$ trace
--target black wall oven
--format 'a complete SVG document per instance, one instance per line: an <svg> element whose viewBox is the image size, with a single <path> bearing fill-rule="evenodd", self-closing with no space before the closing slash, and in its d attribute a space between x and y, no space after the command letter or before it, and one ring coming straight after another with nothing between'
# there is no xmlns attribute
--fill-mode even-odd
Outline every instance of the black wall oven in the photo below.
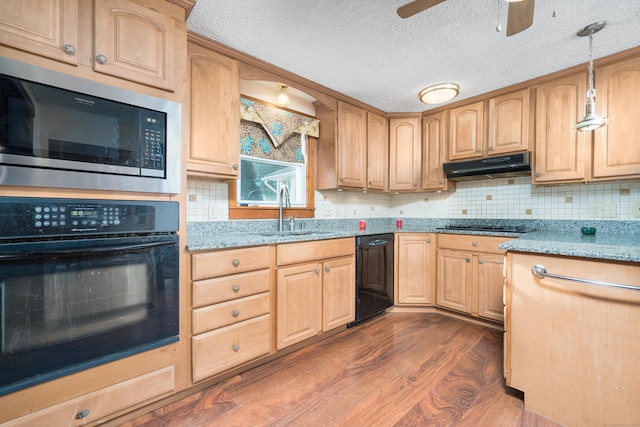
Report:
<svg viewBox="0 0 640 427"><path fill-rule="evenodd" d="M178 341L179 283L178 206L176 202L82 200L68 199L13 198L1 197L0 205L0 396L81 370Z"/></svg>

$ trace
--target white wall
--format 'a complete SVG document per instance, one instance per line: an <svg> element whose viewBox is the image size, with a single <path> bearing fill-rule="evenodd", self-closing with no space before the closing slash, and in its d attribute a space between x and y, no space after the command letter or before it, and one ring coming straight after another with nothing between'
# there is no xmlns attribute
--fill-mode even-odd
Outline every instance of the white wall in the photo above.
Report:
<svg viewBox="0 0 640 427"><path fill-rule="evenodd" d="M315 192L316 218L361 218L384 217L451 218L501 218L524 219L591 219L593 206L607 209L614 205L615 217L602 219L639 220L632 211L640 201L640 181L563 185L543 187L530 185L530 177L507 179L487 180L458 183L456 191L452 193L386 194L329 191ZM187 214L189 222L223 220L228 220L228 184L189 178L188 183L188 197Z"/></svg>

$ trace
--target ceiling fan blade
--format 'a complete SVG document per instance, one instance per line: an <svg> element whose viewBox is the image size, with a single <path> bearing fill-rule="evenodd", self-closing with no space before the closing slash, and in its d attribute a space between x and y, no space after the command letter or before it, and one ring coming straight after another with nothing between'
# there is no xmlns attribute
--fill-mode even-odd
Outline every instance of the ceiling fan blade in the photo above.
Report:
<svg viewBox="0 0 640 427"><path fill-rule="evenodd" d="M507 27L507 36L511 36L524 30L531 26L533 22L534 8L535 0L524 0L522 1L509 3Z"/></svg>
<svg viewBox="0 0 640 427"><path fill-rule="evenodd" d="M402 18L407 18L425 10L445 1L446 0L414 0L414 1L398 8L397 11L398 15Z"/></svg>

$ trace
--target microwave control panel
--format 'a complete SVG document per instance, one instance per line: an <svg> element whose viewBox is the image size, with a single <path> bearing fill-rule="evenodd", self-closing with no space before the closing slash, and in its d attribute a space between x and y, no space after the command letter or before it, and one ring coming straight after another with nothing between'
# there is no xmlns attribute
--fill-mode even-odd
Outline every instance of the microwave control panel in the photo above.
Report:
<svg viewBox="0 0 640 427"><path fill-rule="evenodd" d="M145 110L140 113L141 151L141 161L142 176L155 176L164 177L165 171L165 153L166 143L165 118L163 113Z"/></svg>

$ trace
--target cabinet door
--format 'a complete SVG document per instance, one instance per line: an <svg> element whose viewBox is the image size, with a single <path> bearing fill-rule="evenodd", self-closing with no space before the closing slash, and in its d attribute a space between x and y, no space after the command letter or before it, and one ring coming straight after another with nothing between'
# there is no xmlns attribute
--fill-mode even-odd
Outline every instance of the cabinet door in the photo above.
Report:
<svg viewBox="0 0 640 427"><path fill-rule="evenodd" d="M529 146L529 139L530 111L529 104L530 100L529 93L529 88L489 99L489 133L486 154L491 155L503 154L527 150Z"/></svg>
<svg viewBox="0 0 640 427"><path fill-rule="evenodd" d="M389 121L390 134L389 139L389 189L393 191L406 190L418 190L420 176L421 148L421 118L394 118Z"/></svg>
<svg viewBox="0 0 640 427"><path fill-rule="evenodd" d="M367 119L367 188L374 190L386 190L388 186L387 183L388 179L389 137L388 120L381 116L368 112Z"/></svg>
<svg viewBox="0 0 640 427"><path fill-rule="evenodd" d="M483 156L484 139L484 105L482 101L449 110L449 137L448 160L456 160L474 158Z"/></svg>
<svg viewBox="0 0 640 427"><path fill-rule="evenodd" d="M611 120L606 126L593 132L594 139L593 162L593 179L620 178L640 177L640 143L632 143L640 133L640 100L637 96L640 92L640 56L625 61L596 69L596 85L597 89L596 106L600 114Z"/></svg>
<svg viewBox="0 0 640 427"><path fill-rule="evenodd" d="M397 300L398 304L425 305L433 305L435 301L436 265L436 252L435 235L431 234L408 235L400 234L398 238L397 270L398 294Z"/></svg>
<svg viewBox="0 0 640 427"><path fill-rule="evenodd" d="M173 71L176 59L174 51L174 42L177 30L174 18L141 6L128 0L94 0L94 37L95 71L167 90L174 91Z"/></svg>
<svg viewBox="0 0 640 427"><path fill-rule="evenodd" d="M188 76L191 95L190 112L190 134L187 167L188 172L202 173L213 176L236 177L238 173L240 150L240 87L237 61L216 53L190 42L188 46Z"/></svg>
<svg viewBox="0 0 640 427"><path fill-rule="evenodd" d="M587 143L591 137L592 132L576 132L572 127L585 116L586 73L577 73L542 84L537 87L536 106L536 135L535 140L534 183L577 182L586 180L587 147Z"/></svg>
<svg viewBox="0 0 640 427"><path fill-rule="evenodd" d="M322 279L322 263L309 263L293 267L279 268L277 274L277 335L276 339L278 350L290 345L319 334L321 327L321 314L320 309L322 301L321 283Z"/></svg>
<svg viewBox="0 0 640 427"><path fill-rule="evenodd" d="M478 254L478 290L479 294L478 305L478 316L500 321L504 321L504 312L503 293L504 281L503 272L504 258L503 256L487 254Z"/></svg>
<svg viewBox="0 0 640 427"><path fill-rule="evenodd" d="M367 115L366 111L362 109L340 101L338 103L338 186L365 189L366 171L366 143Z"/></svg>
<svg viewBox="0 0 640 427"><path fill-rule="evenodd" d="M473 280L473 255L470 253L457 251L443 250L438 250L437 279L437 305L449 308L470 314L472 312Z"/></svg>
<svg viewBox="0 0 640 427"><path fill-rule="evenodd" d="M322 317L323 321L322 331L327 331L349 323L355 320L355 257L352 256L324 262L323 283L323 296L322 301L323 313Z"/></svg>
<svg viewBox="0 0 640 427"><path fill-rule="evenodd" d="M446 160L446 133L445 112L435 114L423 117L422 121L423 125L423 144L422 151L423 155L422 166L422 190L450 190L455 189L455 183L446 179L442 165Z"/></svg>
<svg viewBox="0 0 640 427"><path fill-rule="evenodd" d="M0 43L21 49L32 53L72 64L77 65L77 58L76 51L78 44L78 0L2 0L0 4Z"/></svg>

